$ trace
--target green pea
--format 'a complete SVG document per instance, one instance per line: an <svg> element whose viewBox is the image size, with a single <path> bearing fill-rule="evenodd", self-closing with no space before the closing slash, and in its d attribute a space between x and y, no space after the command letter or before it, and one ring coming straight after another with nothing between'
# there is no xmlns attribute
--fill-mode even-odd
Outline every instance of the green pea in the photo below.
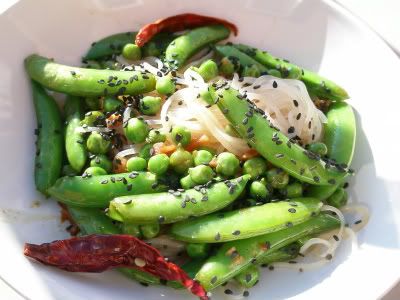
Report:
<svg viewBox="0 0 400 300"><path fill-rule="evenodd" d="M231 124L227 124L224 128L224 131L229 135L233 137L240 137L239 133L237 131Z"/></svg>
<svg viewBox="0 0 400 300"><path fill-rule="evenodd" d="M162 133L159 130L155 129L151 129L146 139L146 143L154 143L165 142L166 138L166 135Z"/></svg>
<svg viewBox="0 0 400 300"><path fill-rule="evenodd" d="M302 197L303 191L303 187L301 183L295 182L296 183L288 184L285 188L281 189L280 188L280 193L284 196L288 198L295 198Z"/></svg>
<svg viewBox="0 0 400 300"><path fill-rule="evenodd" d="M210 249L210 244L204 243L188 243L186 246L186 251L189 257L194 258L203 258L207 257Z"/></svg>
<svg viewBox="0 0 400 300"><path fill-rule="evenodd" d="M208 165L213 158L214 156L212 153L206 150L197 150L193 151L194 164L195 166L204 165Z"/></svg>
<svg viewBox="0 0 400 300"><path fill-rule="evenodd" d="M250 66L246 66L244 67L241 75L244 77L259 77L260 75L260 70L256 65L252 65Z"/></svg>
<svg viewBox="0 0 400 300"><path fill-rule="evenodd" d="M131 235L137 237L141 237L141 232L139 226L140 225L127 223L122 223L121 226L122 233Z"/></svg>
<svg viewBox="0 0 400 300"><path fill-rule="evenodd" d="M145 170L147 166L147 162L146 159L139 157L133 157L129 158L126 164L126 167L128 172L137 171L141 171Z"/></svg>
<svg viewBox="0 0 400 300"><path fill-rule="evenodd" d="M101 124L105 123L104 122L105 118L104 114L100 111L90 111L86 113L83 120L81 121L81 125L93 126Z"/></svg>
<svg viewBox="0 0 400 300"><path fill-rule="evenodd" d="M91 167L99 167L103 169L108 173L110 173L112 169L112 163L111 161L106 155L102 154L98 154L93 158L91 159L90 164Z"/></svg>
<svg viewBox="0 0 400 300"><path fill-rule="evenodd" d="M244 287L246 288L250 288L252 287L259 281L260 273L259 267L255 265L251 265L244 270L235 277L235 280Z"/></svg>
<svg viewBox="0 0 400 300"><path fill-rule="evenodd" d="M110 97L106 97L103 101L103 107L104 111L108 112L112 112L116 111L123 106L123 102L115 97L109 96Z"/></svg>
<svg viewBox="0 0 400 300"><path fill-rule="evenodd" d="M127 59L130 60L140 60L141 58L141 49L137 45L132 43L129 43L125 45L122 50L122 56Z"/></svg>
<svg viewBox="0 0 400 300"><path fill-rule="evenodd" d="M176 151L171 154L170 159L170 165L173 170L177 173L180 174L184 174L187 172L189 168L193 166L193 158L190 152L187 151L180 147L178 147Z"/></svg>
<svg viewBox="0 0 400 300"><path fill-rule="evenodd" d="M107 173L103 168L97 167L90 167L86 169L83 174L85 174L91 176L107 175Z"/></svg>
<svg viewBox="0 0 400 300"><path fill-rule="evenodd" d="M151 156L152 156L154 151L153 150L153 144L151 143L147 143L149 144L145 144L141 149L139 153L139 157L146 159L144 160L149 160Z"/></svg>
<svg viewBox="0 0 400 300"><path fill-rule="evenodd" d="M234 73L238 71L240 67L240 63L238 59L235 57L230 56L228 57L223 57L221 60L219 67L219 69L222 75L226 77L231 77Z"/></svg>
<svg viewBox="0 0 400 300"><path fill-rule="evenodd" d="M158 154L156 155L151 157L148 162L148 170L153 173L157 175L162 175L166 173L168 169L169 165L169 157L165 154Z"/></svg>
<svg viewBox="0 0 400 300"><path fill-rule="evenodd" d="M268 75L270 75L278 78L282 78L282 76L280 72L281 71L279 71L275 69L269 69L268 71Z"/></svg>
<svg viewBox="0 0 400 300"><path fill-rule="evenodd" d="M160 225L157 223L152 224L140 225L140 230L144 238L144 239L148 239L156 237L159 233L160 229Z"/></svg>
<svg viewBox="0 0 400 300"><path fill-rule="evenodd" d="M176 89L175 83L174 82L170 76L164 76L162 77L157 79L156 86L156 90L159 94L166 95L170 95L174 93Z"/></svg>
<svg viewBox="0 0 400 300"><path fill-rule="evenodd" d="M64 165L62 168L62 175L65 176L77 176L78 174L71 166L71 165L67 164L69 165Z"/></svg>
<svg viewBox="0 0 400 300"><path fill-rule="evenodd" d="M172 131L172 134L171 132L173 142L177 144L181 144L184 147L188 145L190 143L191 139L191 133L186 127L180 126L175 126Z"/></svg>
<svg viewBox="0 0 400 300"><path fill-rule="evenodd" d="M150 96L146 96L141 99L140 100L139 107L142 114L147 115L154 115L158 113L161 108L161 98L159 97Z"/></svg>
<svg viewBox="0 0 400 300"><path fill-rule="evenodd" d="M347 205L348 195L345 189L343 188L338 188L331 196L326 199L326 202L330 205L339 208L346 205L346 203Z"/></svg>
<svg viewBox="0 0 400 300"><path fill-rule="evenodd" d="M150 129L146 122L142 119L136 118L131 118L127 123L124 129L124 132L128 140L134 143L140 143L144 142L148 134Z"/></svg>
<svg viewBox="0 0 400 300"><path fill-rule="evenodd" d="M233 154L228 152L224 152L220 154L219 154L217 158L217 163L216 170L219 174L230 177L235 175L238 171L240 166L240 162L238 158Z"/></svg>
<svg viewBox="0 0 400 300"><path fill-rule="evenodd" d="M281 169L277 168L273 168L273 169L268 170L267 175L267 182L270 183L273 188L281 189L283 188L288 184L289 180L289 176L286 172Z"/></svg>
<svg viewBox="0 0 400 300"><path fill-rule="evenodd" d="M214 104L214 100L211 95L211 93L207 90L209 89L203 89L205 90L201 90L199 94L201 99L202 99L208 104L212 105Z"/></svg>
<svg viewBox="0 0 400 300"><path fill-rule="evenodd" d="M250 196L256 199L257 200L262 200L266 199L269 195L269 192L267 188L262 182L258 181L253 181L250 186Z"/></svg>
<svg viewBox="0 0 400 300"><path fill-rule="evenodd" d="M214 78L218 75L218 67L216 63L212 60L211 59L204 61L200 66L197 71L202 76L205 81L208 81Z"/></svg>
<svg viewBox="0 0 400 300"><path fill-rule="evenodd" d="M101 134L99 132L93 131L88 138L86 144L88 151L95 154L105 154L109 149L111 145L111 142L109 137Z"/></svg>
<svg viewBox="0 0 400 300"><path fill-rule="evenodd" d="M211 167L204 165L199 165L195 167L189 169L189 174L191 178L195 183L200 184L204 184L213 179L214 173Z"/></svg>
<svg viewBox="0 0 400 300"><path fill-rule="evenodd" d="M181 178L180 180L180 184L183 189L187 190L192 188L197 185L192 179L190 175L186 175L186 176Z"/></svg>
<svg viewBox="0 0 400 300"><path fill-rule="evenodd" d="M243 168L243 174L248 174L250 175L252 179L254 179L264 174L267 168L266 161L261 157L256 157L248 160L244 163Z"/></svg>
<svg viewBox="0 0 400 300"><path fill-rule="evenodd" d="M327 144L325 144L321 142L316 142L308 145L308 150L318 154L322 156L326 155L328 153L328 149L326 145Z"/></svg>
<svg viewBox="0 0 400 300"><path fill-rule="evenodd" d="M101 108L101 102L99 97L88 97L84 99L86 105L90 110L95 111L100 110Z"/></svg>

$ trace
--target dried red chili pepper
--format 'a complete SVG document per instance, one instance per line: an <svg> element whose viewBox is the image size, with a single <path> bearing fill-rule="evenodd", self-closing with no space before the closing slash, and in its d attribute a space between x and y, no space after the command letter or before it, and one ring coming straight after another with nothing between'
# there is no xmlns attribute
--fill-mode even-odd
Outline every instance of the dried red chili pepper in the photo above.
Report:
<svg viewBox="0 0 400 300"><path fill-rule="evenodd" d="M123 267L134 268L139 269L165 280L173 280L178 281L195 295L199 296L203 300L207 300L208 297L203 287L196 281L192 279L178 266L165 260L158 250L142 241L130 235L87 235L89 236L78 237L46 243L39 245L25 243L24 254L44 264L54 266L61 269L72 272L102 272L112 268Z"/></svg>
<svg viewBox="0 0 400 300"><path fill-rule="evenodd" d="M190 13L186 13L158 20L153 23L148 24L141 28L136 36L135 43L140 47L146 44L152 37L158 33L163 32L175 32L184 30L190 28L198 27L208 25L221 24L227 27L236 35L238 34L238 29L236 25L223 19L205 16Z"/></svg>

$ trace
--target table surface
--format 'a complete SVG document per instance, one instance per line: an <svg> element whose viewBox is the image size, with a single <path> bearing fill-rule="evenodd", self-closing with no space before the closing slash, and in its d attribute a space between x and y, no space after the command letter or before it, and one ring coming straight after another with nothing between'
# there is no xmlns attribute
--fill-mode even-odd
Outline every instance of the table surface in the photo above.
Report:
<svg viewBox="0 0 400 300"><path fill-rule="evenodd" d="M395 52L400 56L400 19L398 13L400 10L400 0L336 0L336 2L343 6L368 24L370 28L380 35ZM0 279L0 299L17 300L22 300L23 298L19 295L10 287ZM395 300L400 299L400 282L386 295L381 300ZM19 0L0 0L0 13L8 7Z"/></svg>

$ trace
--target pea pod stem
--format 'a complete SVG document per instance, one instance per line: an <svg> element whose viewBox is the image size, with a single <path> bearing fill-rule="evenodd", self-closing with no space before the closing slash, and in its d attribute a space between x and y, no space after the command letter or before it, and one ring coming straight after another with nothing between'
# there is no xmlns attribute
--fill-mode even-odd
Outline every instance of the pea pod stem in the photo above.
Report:
<svg viewBox="0 0 400 300"><path fill-rule="evenodd" d="M227 281L235 276L252 264L262 260L268 255L287 245L292 243L304 236L313 235L336 228L340 226L340 221L336 218L328 214L321 214L295 226L271 233L247 239L228 242L222 245L215 255L210 257L196 275L195 279L199 281L206 290L209 291Z"/></svg>
<svg viewBox="0 0 400 300"><path fill-rule="evenodd" d="M142 94L154 90L156 82L155 77L149 73L143 74L137 71L125 71L103 70L89 69L74 67L58 64L47 58L35 54L28 56L25 60L25 67L28 74L31 78L41 84L48 89L75 96L92 97L110 95L133 95Z"/></svg>
<svg viewBox="0 0 400 300"><path fill-rule="evenodd" d="M332 159L336 160L339 163L343 163L350 166L354 153L356 136L356 125L354 113L352 107L348 104L344 102L332 104L327 114L327 122L324 126L324 142L328 149L328 156ZM306 192L307 196L314 197L323 200L331 196L343 182L345 180L340 180L337 184L330 186L323 187L315 186L310 186Z"/></svg>
<svg viewBox="0 0 400 300"><path fill-rule="evenodd" d="M303 222L319 212L323 204L318 199L308 198L299 198L286 201L268 203L263 205L227 212L214 214L201 217L194 220L189 220L174 224L169 233L176 239L188 242L197 243L216 243L249 238L255 236L284 229L289 223L293 225Z"/></svg>
<svg viewBox="0 0 400 300"><path fill-rule="evenodd" d="M155 194L119 197L110 202L108 216L118 221L141 224L149 224L157 222L165 224L172 223L189 218L191 216L199 216L211 213L225 207L238 198L244 189L250 177L248 174L243 176L229 181L229 184L221 182L215 184L208 188L204 187L187 190L183 192L160 193Z"/></svg>
<svg viewBox="0 0 400 300"><path fill-rule="evenodd" d="M35 184L37 189L46 195L48 194L48 190L56 181L60 175L62 166L63 146L62 124L61 115L57 105L54 99L48 95L42 86L33 81L31 83L33 96L33 100L36 114L38 128L37 129L38 136L37 139L37 147L35 161Z"/></svg>
<svg viewBox="0 0 400 300"><path fill-rule="evenodd" d="M323 77L314 72L299 67L299 66L273 56L267 52L241 44L235 46L236 48L250 56L260 63L269 68L280 70L282 74L286 74L291 78L298 78L303 81L310 93L311 93L322 99L326 99L336 101L342 101L349 98L349 96L343 88L334 82Z"/></svg>
<svg viewBox="0 0 400 300"><path fill-rule="evenodd" d="M232 88L228 88L221 83L210 86L210 90L216 103L225 116L235 128L243 139L247 141L250 146L271 163L283 169L291 175L303 182L318 185L333 185L348 175L346 171L341 169L336 166L329 166L318 155L306 150L299 145L291 141L282 133L276 129L254 103L246 100L244 96L240 95L238 91ZM242 121L246 118L246 122Z"/></svg>
<svg viewBox="0 0 400 300"><path fill-rule="evenodd" d="M124 173L109 175L103 175L88 177L84 178L80 176L68 177L63 177L57 180L55 184L48 191L51 196L63 203L83 207L95 207L104 208L108 206L110 201L116 197L128 195L143 194L166 191L168 188L167 184L168 182L164 177L160 177L148 172L133 172L131 173Z"/></svg>

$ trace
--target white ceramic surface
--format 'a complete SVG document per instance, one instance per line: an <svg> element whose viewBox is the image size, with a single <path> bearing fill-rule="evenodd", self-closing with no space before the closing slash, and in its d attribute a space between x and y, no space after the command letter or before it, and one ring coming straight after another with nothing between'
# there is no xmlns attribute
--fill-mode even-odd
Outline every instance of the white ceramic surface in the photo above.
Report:
<svg viewBox="0 0 400 300"><path fill-rule="evenodd" d="M399 144L398 139L400 108L397 89L399 84L398 72L400 61L381 40L340 8L330 2L293 0L276 1L270 0L215 1L141 0L34 0L22 0L0 15L0 162L0 232L2 240L0 247L0 276L25 297L31 299L193 299L186 291L176 291L161 287L145 288L112 271L102 274L72 274L42 266L25 259L21 253L24 241L38 243L66 237L65 224L59 224L59 209L55 203L40 196L34 189L32 173L34 152L34 134L35 122L28 82L23 69L23 58L33 52L55 58L62 63L76 64L91 42L110 33L132 30L157 18L188 11L224 17L234 22L240 27L239 41L263 48L336 80L346 87L352 97L351 102L356 110L358 130L357 147L353 166L358 171L349 189L352 198L367 204L371 211L371 221L359 235L360 250L353 250L347 242L331 264L318 270L301 273L286 270L264 271L261 283L251 290L251 299L377 299L400 278L400 204Z"/></svg>

